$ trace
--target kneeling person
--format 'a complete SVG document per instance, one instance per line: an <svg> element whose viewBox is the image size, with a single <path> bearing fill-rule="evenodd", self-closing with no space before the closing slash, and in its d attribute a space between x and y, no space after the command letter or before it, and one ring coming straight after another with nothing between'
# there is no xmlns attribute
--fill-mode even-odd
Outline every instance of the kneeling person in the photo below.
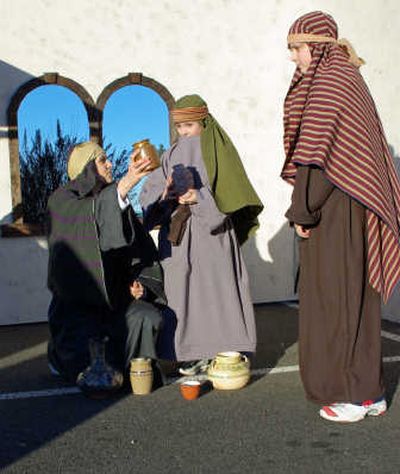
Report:
<svg viewBox="0 0 400 474"><path fill-rule="evenodd" d="M53 295L48 314L50 333L48 352L50 367L56 370L66 380L75 381L78 374L89 365L89 338L108 336L106 360L120 371L126 371L133 357L149 357L156 360L156 341L161 322L159 306L165 303L161 269L157 260L157 252L152 240L135 215L127 199L127 192L146 174L147 160L131 161L127 172L118 183L113 182L111 164L102 148L91 141L75 145L68 160L68 174L70 181L56 190L49 198L49 253L48 286Z"/></svg>

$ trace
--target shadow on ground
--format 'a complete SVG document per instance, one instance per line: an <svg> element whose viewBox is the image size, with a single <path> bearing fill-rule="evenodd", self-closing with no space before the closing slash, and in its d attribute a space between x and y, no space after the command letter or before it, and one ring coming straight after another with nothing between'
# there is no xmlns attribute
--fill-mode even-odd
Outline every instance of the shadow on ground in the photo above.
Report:
<svg viewBox="0 0 400 474"><path fill-rule="evenodd" d="M270 368L275 367L285 354L287 350L297 342L298 336L298 322L297 309L281 304L277 303L275 304L265 304L256 306L256 311L257 341L257 351L252 361L252 368L256 369L269 367Z"/></svg>
<svg viewBox="0 0 400 474"><path fill-rule="evenodd" d="M114 407L124 415L124 404L135 410L132 414L136 424L142 422L143 415L136 409L144 404L157 405L160 415L175 406L179 408L181 403L176 396L176 388L167 388L152 397L139 398L131 396L128 391L108 400L90 400L80 394L10 400L0 400L0 418L2 422L2 442L0 446L0 469L9 466L13 473L14 464L23 459L25 463L34 462L37 456L41 459L43 450L55 440L60 451L57 455L61 459L68 443L74 441L76 432L89 432L95 418L95 425L119 431L114 419L116 411ZM0 395L34 390L61 389L68 386L48 373L46 354L46 344L48 332L47 323L19 326L0 327ZM256 306L256 316L258 339L258 351L252 362L252 369L260 369L297 364L297 335L298 321L296 309L283 304L265 304ZM212 406L220 399L229 400L237 409L250 403L249 396L254 404L263 398L265 390L271 390L269 397L278 389L276 384L286 380L288 394L301 402L301 386L297 376L288 378L283 375L277 375L278 379L267 377L254 377L251 386L237 394L228 394L206 393L199 401L199 405L204 404ZM400 374L400 362L384 363L384 371L388 402L392 401L398 386ZM399 341L383 338L383 357L398 357L400 353ZM393 334L400 334L400 325L383 321L383 329ZM298 394L292 393L293 379L298 385ZM100 440L108 434L96 431L95 436ZM212 418L212 408L206 415ZM280 397L279 404L285 403Z"/></svg>

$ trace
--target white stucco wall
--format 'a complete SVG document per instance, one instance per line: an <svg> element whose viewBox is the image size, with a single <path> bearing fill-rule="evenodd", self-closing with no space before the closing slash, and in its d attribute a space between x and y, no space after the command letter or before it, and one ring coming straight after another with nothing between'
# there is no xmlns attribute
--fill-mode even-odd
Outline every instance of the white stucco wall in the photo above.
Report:
<svg viewBox="0 0 400 474"><path fill-rule="evenodd" d="M256 239L246 244L245 253L250 273L254 302L288 299L292 296L293 274L293 237L286 225L283 215L290 198L290 187L278 178L284 157L282 146L282 104L293 70L288 58L285 39L289 27L296 17L311 10L320 9L332 14L339 24L341 36L347 37L366 61L363 72L377 104L389 141L400 155L400 107L393 106L400 93L400 63L395 59L400 33L395 23L400 13L398 0L330 0L267 0L115 0L2 0L0 56L4 63L0 63L0 125L4 133L5 113L11 93L30 77L40 76L45 72L57 72L78 82L96 99L106 85L129 72L141 72L165 85L176 98L195 91L206 99L212 112L234 140L250 178L266 206ZM4 239L0 240L0 323L28 321L38 317L45 318L48 294L45 288L46 257L42 242L34 239ZM0 218L7 219L11 211L8 145L3 133L0 137ZM400 297L398 300L389 311L400 314Z"/></svg>

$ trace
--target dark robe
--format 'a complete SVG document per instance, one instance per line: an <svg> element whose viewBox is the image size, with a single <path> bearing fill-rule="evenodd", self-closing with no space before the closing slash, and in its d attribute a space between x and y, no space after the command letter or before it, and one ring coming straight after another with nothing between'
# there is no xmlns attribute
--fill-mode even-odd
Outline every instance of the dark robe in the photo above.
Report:
<svg viewBox="0 0 400 474"><path fill-rule="evenodd" d="M300 268L299 285L299 357L301 376L307 396L313 401L323 404L338 402L359 402L381 396L384 390L381 375L380 296L371 286L368 281L366 218L365 208L359 203L330 183L320 169L308 166L298 166L291 206L285 215L291 222L312 228L310 237L299 241Z"/></svg>
<svg viewBox="0 0 400 474"><path fill-rule="evenodd" d="M99 178L95 170L94 163L90 162L76 179L55 191L49 200L49 260L48 285L53 295L48 314L50 335L48 351L49 361L67 380L75 381L76 377L90 362L88 341L91 337L108 336L107 361L120 370L126 370L130 360L135 357L157 358L156 341L161 322L160 305L165 304L161 268L157 260L157 252L152 240L132 211L131 205L122 211L119 205L116 184L105 185ZM136 279L144 286L145 294L141 300L134 300L129 292L129 283Z"/></svg>

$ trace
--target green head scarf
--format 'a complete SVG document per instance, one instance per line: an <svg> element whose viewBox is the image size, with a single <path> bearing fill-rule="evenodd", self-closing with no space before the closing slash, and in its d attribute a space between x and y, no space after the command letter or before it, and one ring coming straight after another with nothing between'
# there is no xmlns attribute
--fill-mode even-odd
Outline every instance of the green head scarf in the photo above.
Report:
<svg viewBox="0 0 400 474"><path fill-rule="evenodd" d="M237 151L226 133L210 113L201 120L204 129L201 134L201 150L212 191L219 210L225 214L230 214L239 243L243 244L259 227L257 216L263 210L263 205L251 184L247 176ZM176 102L175 109L181 109L192 107L207 107L206 103L199 95L188 95L183 97Z"/></svg>

